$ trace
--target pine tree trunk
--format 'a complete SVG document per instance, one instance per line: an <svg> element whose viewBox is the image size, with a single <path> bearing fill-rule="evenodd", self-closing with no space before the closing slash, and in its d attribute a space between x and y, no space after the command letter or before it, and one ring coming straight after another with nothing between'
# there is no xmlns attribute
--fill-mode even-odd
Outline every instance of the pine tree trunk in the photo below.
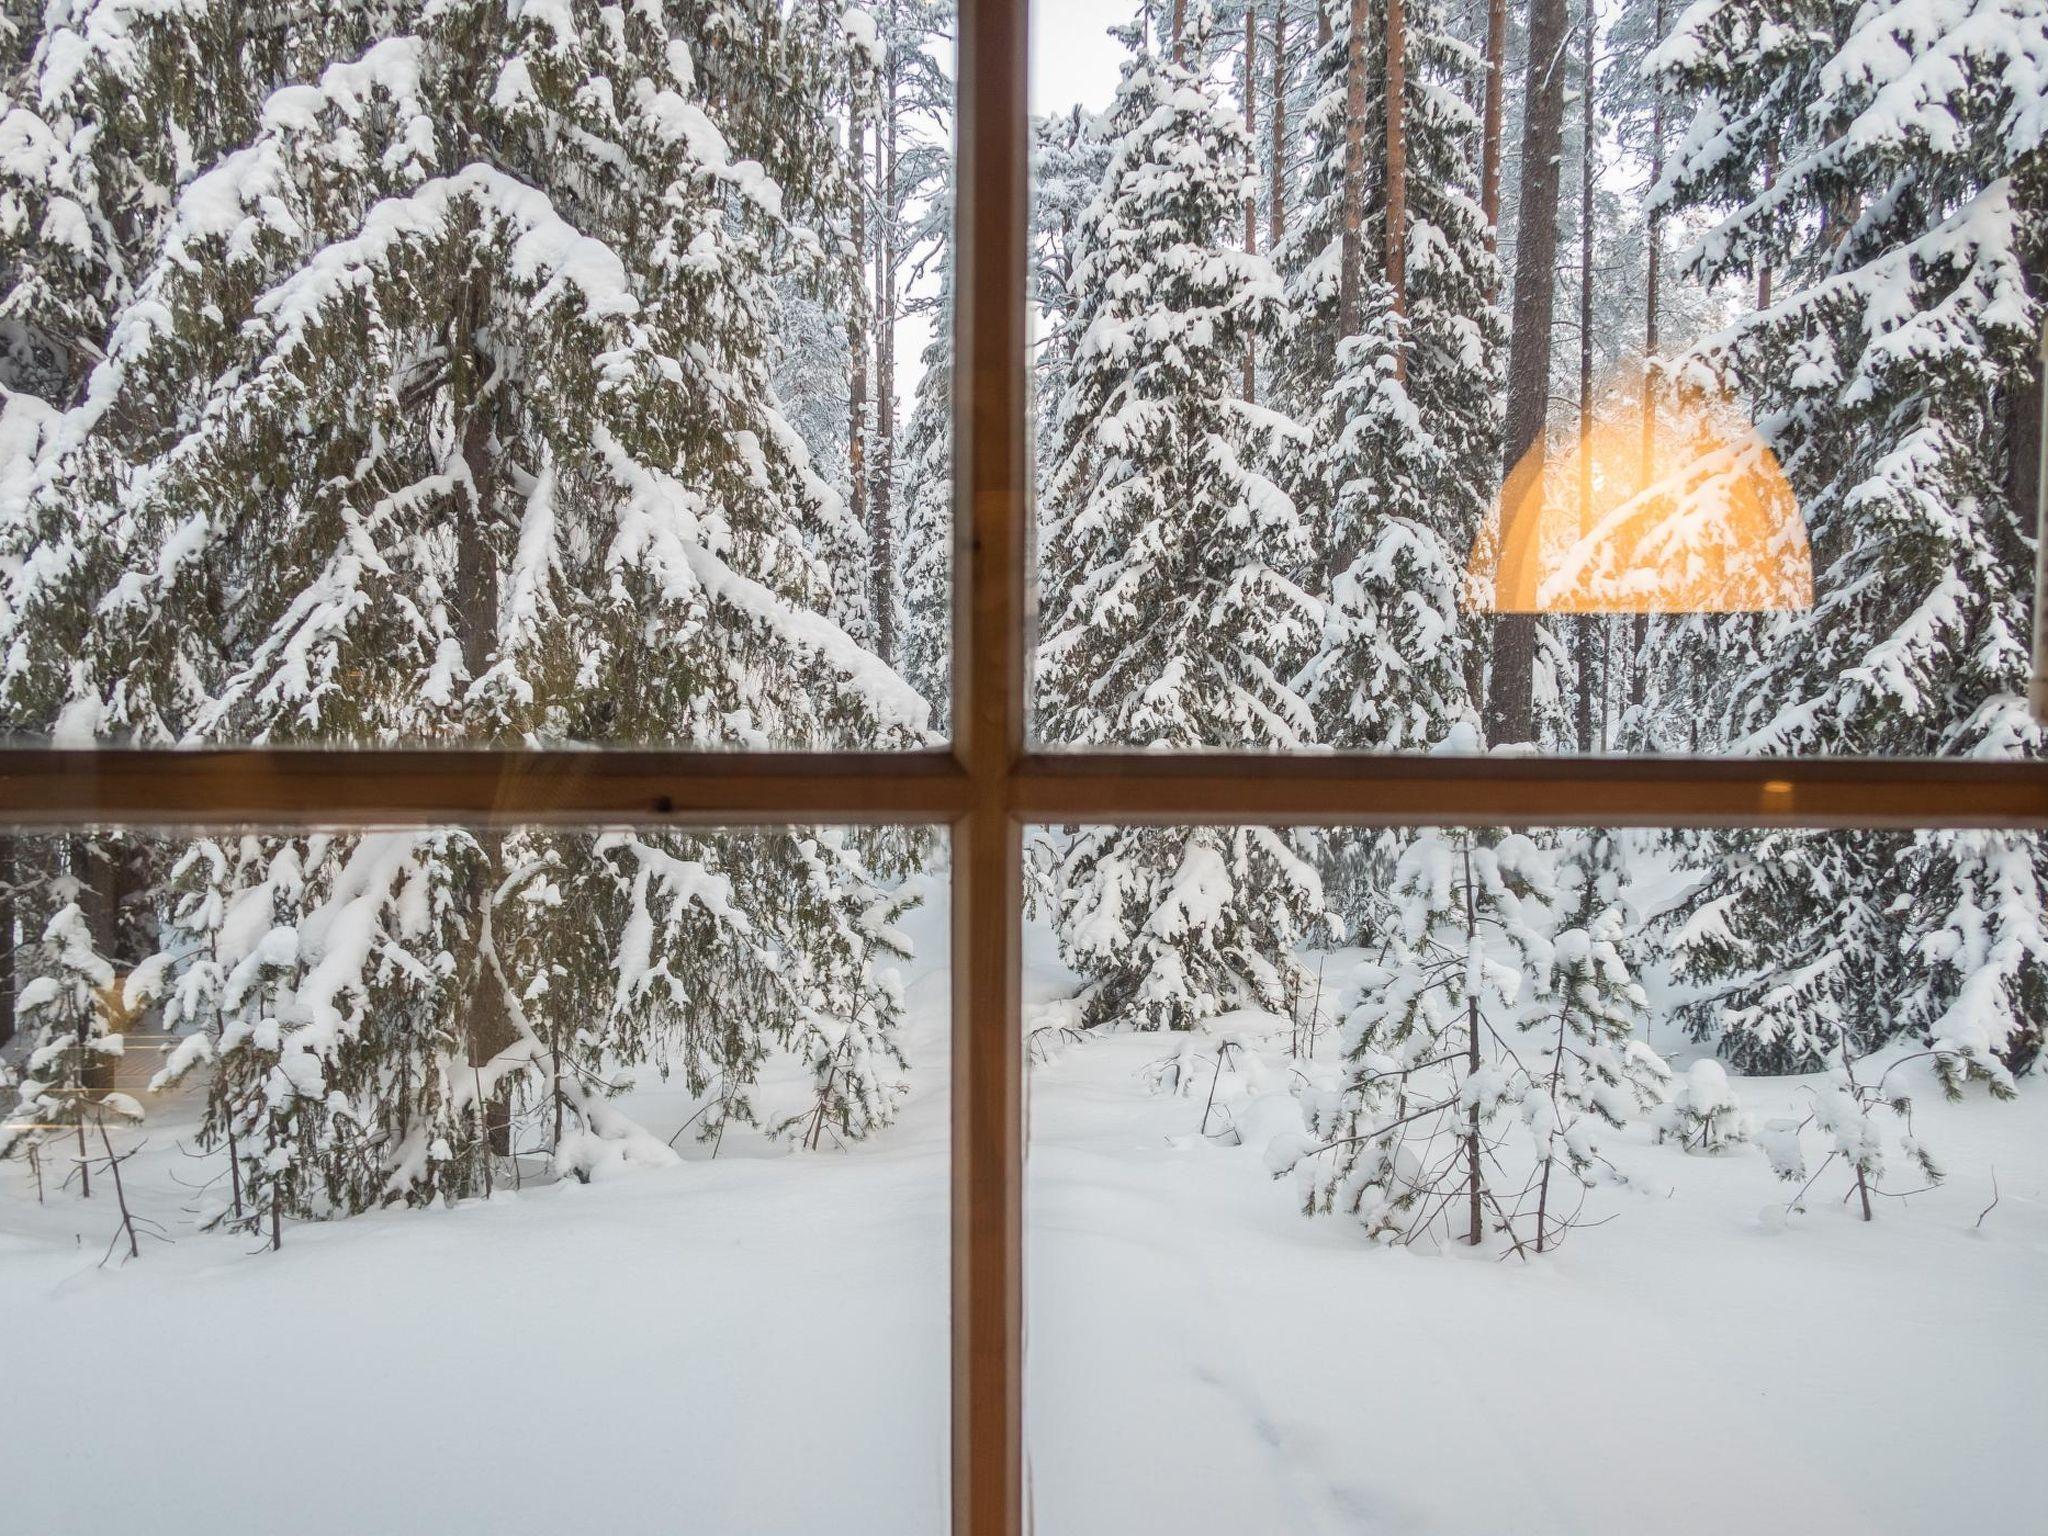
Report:
<svg viewBox="0 0 2048 1536"><path fill-rule="evenodd" d="M2040 535L2043 458L2043 366L2038 346L2029 349L2030 357L2007 401L2007 433L2009 444L2007 480L2008 493L2017 526Z"/></svg>
<svg viewBox="0 0 2048 1536"><path fill-rule="evenodd" d="M1504 506L1516 506L1541 472L1548 402L1558 233L1559 179L1568 19L1566 0L1531 0L1518 227L1504 449ZM1533 701L1536 619L1532 614L1507 614L1495 619L1486 731L1491 744L1527 742L1534 736Z"/></svg>
<svg viewBox="0 0 2048 1536"><path fill-rule="evenodd" d="M499 605L497 541L492 537L498 464L495 450L497 397L483 392L493 373L492 361L480 349L478 330L487 302L487 283L479 277L457 321L451 384L457 417L462 424L461 449L470 487L458 536L455 607L465 665L472 680L485 674L494 659ZM516 1041L501 984L479 954L464 999L463 1027L470 1064L479 1068ZM468 924L480 943L502 858L503 834L494 830L475 833L480 855L465 892ZM489 1150L495 1155L510 1154L509 1095L499 1093L482 1110Z"/></svg>
<svg viewBox="0 0 2048 1536"><path fill-rule="evenodd" d="M880 196L875 246L876 323L875 328L877 421L873 456L871 532L876 654L892 666L896 656L893 524L894 342L896 311L897 166L899 105L897 54L891 48L884 73L883 115L876 128L877 181ZM893 28L896 7L893 0L888 11Z"/></svg>
<svg viewBox="0 0 2048 1536"><path fill-rule="evenodd" d="M1247 135L1256 145L1257 115L1256 59L1257 51L1256 6L1247 1L1244 20L1242 91ZM1248 333L1242 363L1242 393L1245 400L1250 403L1256 399L1256 362L1255 343ZM1246 198L1244 206L1244 248L1247 255L1256 255L1258 211L1256 198Z"/></svg>
<svg viewBox="0 0 2048 1536"><path fill-rule="evenodd" d="M1467 1130L1464 1138L1467 1168L1468 1222L1468 1241L1471 1246L1478 1247L1483 1239L1483 1191L1480 1111L1476 1104L1467 1110ZM1477 995L1468 989L1467 1004L1467 1081L1476 1078L1481 1069L1480 1024ZM1466 832L1463 845L1464 891L1467 924L1466 935L1468 955L1477 941L1477 921L1471 857L1471 833Z"/></svg>
<svg viewBox="0 0 2048 1536"><path fill-rule="evenodd" d="M1369 0L1349 0L1349 31L1346 54L1346 132L1341 195L1340 260L1336 335L1339 341L1359 334L1362 320L1365 163L1366 36ZM1350 566L1355 535L1325 540L1325 591Z"/></svg>
<svg viewBox="0 0 2048 1536"><path fill-rule="evenodd" d="M94 948L101 957L116 965L118 985L119 910L122 898L119 862L112 848L95 848L90 838L78 838L72 844L73 874L84 896L83 905ZM78 1036L81 1051L80 1084L88 1096L96 1099L114 1088L114 1058L89 1049L89 1023L81 1018ZM86 1149L81 1128L81 1160ZM96 1001L94 1006L107 1006Z"/></svg>
<svg viewBox="0 0 2048 1536"><path fill-rule="evenodd" d="M854 252L852 288L847 325L850 364L848 465L850 512L854 526L869 532L867 444L868 418L869 337L867 328L866 263L868 237L865 212L866 132L860 105L860 83L857 77L853 82L849 121L848 160L854 184L851 214L851 239ZM857 638L870 642L875 638L872 632Z"/></svg>
<svg viewBox="0 0 2048 1536"><path fill-rule="evenodd" d="M1486 226L1486 239L1488 252L1497 251L1499 222L1507 26L1507 0L1488 0L1488 16L1485 46L1485 74L1482 131L1481 204Z"/></svg>
<svg viewBox="0 0 2048 1536"><path fill-rule="evenodd" d="M1579 340L1577 493L1580 537L1588 537L1593 532L1591 430L1592 426L1593 342L1594 94L1596 82L1595 44L1598 20L1592 0L1585 0L1582 21L1582 74L1579 238ZM1606 621L1584 614L1576 622L1576 732L1580 753L1594 752L1596 652Z"/></svg>
<svg viewBox="0 0 2048 1536"><path fill-rule="evenodd" d="M1406 38L1403 0L1386 0L1386 194L1385 263L1395 319L1395 377L1405 383L1406 373L1405 319L1407 314L1405 265L1407 224L1405 207L1406 183L1405 98L1406 82Z"/></svg>
<svg viewBox="0 0 2048 1536"><path fill-rule="evenodd" d="M1171 26L1170 49L1172 59L1178 63L1184 62L1182 55L1182 48L1185 19L1185 0L1173 0L1171 15Z"/></svg>
<svg viewBox="0 0 2048 1536"><path fill-rule="evenodd" d="M1663 213L1661 207L1651 209L1647 219L1647 267L1645 301L1645 330L1640 461L1640 487L1646 490L1656 476L1657 399L1659 386L1660 300ZM1632 621L1629 685L1629 705L1639 715L1647 700L1649 656L1649 620L1647 614L1637 614ZM1653 103L1651 130L1651 187L1661 182L1664 165L1665 116L1663 94L1658 92ZM1661 42L1666 24L1665 0L1656 0L1653 15L1654 38ZM1638 719L1633 728L1640 734L1647 724Z"/></svg>
<svg viewBox="0 0 2048 1536"><path fill-rule="evenodd" d="M1758 273L1756 307L1760 311L1767 310L1772 304L1774 271L1772 261L1767 251L1761 259ZM1775 186L1776 152L1767 150L1764 157L1763 172L1763 185L1767 192Z"/></svg>
<svg viewBox="0 0 2048 1536"><path fill-rule="evenodd" d="M1349 33L1347 45L1345 155L1344 159L1337 334L1340 339L1359 335L1363 278L1364 152L1368 0L1350 0Z"/></svg>
<svg viewBox="0 0 2048 1536"><path fill-rule="evenodd" d="M1286 216L1287 28L1287 0L1274 0L1273 57L1270 152L1271 178L1269 193L1269 251L1277 255L1286 228Z"/></svg>
<svg viewBox="0 0 2048 1536"><path fill-rule="evenodd" d="M17 864L17 843L13 837L0 836L0 1047L5 1047L13 1038L17 1029L16 1013L18 921L16 898Z"/></svg>

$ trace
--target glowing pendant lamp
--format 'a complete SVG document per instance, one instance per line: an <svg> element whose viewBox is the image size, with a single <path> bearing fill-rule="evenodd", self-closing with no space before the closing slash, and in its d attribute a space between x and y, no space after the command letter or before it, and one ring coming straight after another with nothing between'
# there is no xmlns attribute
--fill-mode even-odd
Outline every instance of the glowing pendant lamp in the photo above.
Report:
<svg viewBox="0 0 2048 1536"><path fill-rule="evenodd" d="M1593 427L1560 458L1548 461L1540 444L1509 475L1498 509L1476 540L1468 564L1465 605L1473 611L1566 614L1707 613L1790 611L1813 606L1812 561L1806 530L1792 491L1773 453L1749 428L1722 413L1695 404L1663 412L1649 444L1634 411Z"/></svg>

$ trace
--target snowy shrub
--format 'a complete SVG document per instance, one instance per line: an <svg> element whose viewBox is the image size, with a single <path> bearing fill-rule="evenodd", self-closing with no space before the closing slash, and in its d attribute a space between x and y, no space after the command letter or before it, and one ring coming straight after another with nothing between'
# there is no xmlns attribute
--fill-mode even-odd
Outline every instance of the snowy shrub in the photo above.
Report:
<svg viewBox="0 0 2048 1536"><path fill-rule="evenodd" d="M1887 1087L1897 1062L1873 1083L1860 1081L1846 1052L1820 1083L1808 1089L1812 1106L1804 1120L1773 1119L1758 1141L1779 1178L1803 1183L1792 1204L1798 1206L1815 1183L1839 1160L1850 1174L1850 1193L1858 1198L1863 1221L1874 1219L1873 1196L1900 1192L1884 1189L1890 1146L1926 1187L1941 1183L1944 1171L1913 1133L1911 1100L1902 1090ZM1825 1155L1811 1173L1802 1135L1809 1130L1817 1132Z"/></svg>
<svg viewBox="0 0 2048 1536"><path fill-rule="evenodd" d="M1695 1061L1679 1079L1668 1100L1652 1109L1647 1118L1659 1142L1676 1141L1686 1150L1714 1153L1750 1140L1755 1130L1755 1118L1743 1110L1721 1064L1709 1057Z"/></svg>

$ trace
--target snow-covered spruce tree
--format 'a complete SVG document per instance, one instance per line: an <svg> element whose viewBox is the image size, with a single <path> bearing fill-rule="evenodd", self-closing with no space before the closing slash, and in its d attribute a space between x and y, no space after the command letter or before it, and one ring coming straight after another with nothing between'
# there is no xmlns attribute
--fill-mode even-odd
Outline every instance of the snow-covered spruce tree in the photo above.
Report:
<svg viewBox="0 0 2048 1536"><path fill-rule="evenodd" d="M226 0L189 0L172 6L144 0L58 0L11 18L20 72L1 85L0 182L0 382L69 404L75 401L107 341L110 326L161 247L178 192L229 148L248 141L263 99L278 85L311 77L329 62L352 56L389 28L401 8L385 2L287 9L258 19Z"/></svg>
<svg viewBox="0 0 2048 1536"><path fill-rule="evenodd" d="M1332 582L1319 652L1300 679L1324 742L1364 750L1425 750L1476 713L1468 687L1471 641L1459 611L1465 549L1476 520L1462 530L1445 526L1442 509L1457 499L1455 489L1440 497L1455 476L1403 382L1396 360L1402 324L1384 282L1369 285L1362 330L1337 343L1337 372L1309 416L1310 444L1302 459L1300 496L1312 498L1324 539L1353 554Z"/></svg>
<svg viewBox="0 0 2048 1536"><path fill-rule="evenodd" d="M2048 11L2028 0L1946 5L1856 0L1710 0L1687 9L1651 64L1695 114L1666 175L1673 204L1717 216L1692 263L1704 280L1774 270L1772 302L1694 349L1686 365L1696 387L1738 391L1795 488L1812 538L1816 601L1811 612L1717 626L1758 664L1723 670L1717 744L1752 752L2037 755L2042 743L2023 706L2032 568L2031 361L2048 250L2042 59L2048 56ZM1817 1067L1841 1042L1860 1053L1903 1026L2020 1062L2038 1051L2048 853L2033 834L1838 837L1775 834L1732 841L1693 970L1726 990L1692 1011L1691 1023L1743 1067ZM1885 976L1828 961L1842 953L1883 958Z"/></svg>
<svg viewBox="0 0 2048 1536"><path fill-rule="evenodd" d="M1483 214L1473 197L1479 125L1459 92L1474 60L1446 34L1432 5L1407 6L1407 61L1401 130L1406 159L1398 290L1390 256L1384 18L1375 9L1356 48L1349 4L1332 7L1329 37L1312 61L1320 91L1307 119L1308 185L1281 251L1294 323L1278 379L1284 406L1309 425L1309 448L1289 486L1313 523L1329 579L1329 622L1307 683L1324 741L1362 750L1426 750L1472 712L1477 657L1457 610L1466 556L1491 502L1499 451L1499 283Z"/></svg>
<svg viewBox="0 0 2048 1536"><path fill-rule="evenodd" d="M1365 27L1355 32L1351 4L1328 6L1328 37L1311 56L1312 100L1305 117L1306 172L1297 209L1278 250L1295 323L1274 367L1277 398L1309 427L1309 449L1292 464L1287 484L1313 533L1315 585L1328 599L1317 655L1298 683L1314 707L1318 734L1329 745L1362 750L1425 750L1473 713L1481 658L1458 608L1466 558L1492 497L1499 452L1500 323L1493 296L1498 284L1484 217L1474 197L1479 124L1463 97L1473 57L1446 34L1436 6L1407 7L1399 139L1406 165L1397 190L1389 173L1390 133L1385 6L1361 7ZM1377 895L1403 835L1341 834L1319 840L1334 905L1354 931L1378 909Z"/></svg>
<svg viewBox="0 0 2048 1536"><path fill-rule="evenodd" d="M1377 522L1399 518L1420 526L1445 545L1459 572L1498 488L1503 325L1497 305L1498 269L1477 197L1480 124L1466 101L1477 61L1453 35L1434 0L1405 4L1401 276L1398 298L1378 287L1390 282L1387 60L1384 4L1365 6L1366 30L1354 39L1349 3L1325 0L1329 35L1311 59L1312 98L1303 123L1306 163L1300 192L1277 256L1287 284L1291 330L1274 378L1280 404L1307 424L1322 451L1306 459L1300 493L1331 578L1370 546ZM1332 437L1366 409L1369 387L1387 398L1382 410L1409 418L1405 435L1384 429L1370 438L1384 459L1331 449ZM1345 725L1344 745L1413 748L1441 737L1444 726L1419 738L1393 715ZM1399 355L1398 390L1377 381L1389 350ZM1432 607L1443 603L1439 576L1421 588ZM1367 342L1349 361L1339 351L1354 336ZM1450 635L1461 662L1469 648Z"/></svg>
<svg viewBox="0 0 2048 1536"><path fill-rule="evenodd" d="M845 513L812 469L769 389L776 278L821 251L761 163L739 158L706 102L762 99L770 82L732 80L733 52L700 82L696 63L713 43L795 70L767 7L695 8L671 15L579 5L511 15L488 4L440 4L317 81L274 95L253 141L193 181L46 476L41 505L108 532L116 574L54 562L22 586L7 692L45 718L90 719L105 737L148 742L679 741L908 745L923 739L925 708L821 616L832 594L814 550ZM743 1078L770 1045L817 1062L835 1131L855 1136L887 1115L894 1006L868 968L895 943L889 907L837 833L742 838L470 832L263 840L254 851L188 864L182 908L202 934L216 898L270 902L259 974L238 994L223 984L211 1128L249 1136L243 1194L253 1208L312 1215L484 1190L531 1104L559 1169L587 1175L605 1162L657 1153L604 1103L621 1067L655 1061L744 1109ZM800 110L752 127L799 167Z"/></svg>
<svg viewBox="0 0 2048 1536"><path fill-rule="evenodd" d="M1313 736L1307 707L1287 683L1319 628L1318 605L1292 579L1309 555L1297 509L1272 478L1273 455L1301 439L1295 423L1237 398L1245 338L1272 331L1281 295L1269 264L1233 246L1255 178L1243 121L1200 73L1149 53L1128 29L1129 59L1109 115L1110 165L1078 233L1074 356L1060 405L1058 458L1049 482L1045 637L1039 652L1041 733L1058 744L1292 749ZM1091 981L1089 1022L1176 1029L1237 1006L1281 1007L1289 993L1296 945L1322 906L1318 879L1281 835L1265 829L1089 829L1074 834L1056 874L1059 935L1066 960Z"/></svg>
<svg viewBox="0 0 2048 1536"><path fill-rule="evenodd" d="M1034 359L1035 472L1037 485L1047 485L1060 452L1059 408L1076 359L1082 302L1074 284L1084 218L1102 184L1112 151L1103 118L1077 105L1067 111L1033 119L1031 221L1032 225L1031 298L1036 311ZM1046 521L1049 510L1040 497L1040 550L1050 550Z"/></svg>
<svg viewBox="0 0 2048 1536"><path fill-rule="evenodd" d="M952 360L951 199L949 188L934 220L940 281L937 297L929 310L934 330L921 358L922 368L903 445L902 528L901 544L904 621L901 670L908 681L933 707L933 728L946 731L951 722L954 515L952 461Z"/></svg>
<svg viewBox="0 0 2048 1536"><path fill-rule="evenodd" d="M15 1156L67 1138L76 1138L75 1168L83 1197L91 1194L89 1133L96 1135L105 1119L133 1122L143 1118L142 1107L130 1096L111 1088L111 1066L123 1053L125 1023L147 1004L162 977L162 964L153 964L123 978L99 951L84 912L74 901L58 910L42 933L33 962L34 977L20 993L17 1006L24 1021L38 1025L38 1033L17 1088L18 1100L6 1129L0 1131L0 1156Z"/></svg>
<svg viewBox="0 0 2048 1536"><path fill-rule="evenodd" d="M1303 1152L1310 1210L1349 1212L1385 1242L1499 1242L1517 1251L1544 1252L1573 1226L1586 1188L1616 1174L1600 1148L1601 1133L1662 1099L1669 1069L1631 1034L1644 1006L1618 945L1625 916L1581 875L1597 861L1565 857L1526 836L1424 830L1403 844L1386 892L1393 910L1374 961L1363 971L1346 1027L1347 1080L1338 1088L1303 1095L1312 1144Z"/></svg>

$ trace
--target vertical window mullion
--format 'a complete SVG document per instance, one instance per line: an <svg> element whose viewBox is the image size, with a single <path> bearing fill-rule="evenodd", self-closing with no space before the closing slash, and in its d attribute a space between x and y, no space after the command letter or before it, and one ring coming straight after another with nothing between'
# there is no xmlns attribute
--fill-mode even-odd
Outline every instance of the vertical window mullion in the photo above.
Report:
<svg viewBox="0 0 2048 1536"><path fill-rule="evenodd" d="M953 660L955 749L969 782L969 810L953 827L952 1333L953 1525L955 1536L1022 1536L1024 1500L1022 1442L1022 1251L1023 1101L1021 1027L1021 828L1010 818L1011 776L1023 747L1026 634L1026 533L1030 493L1026 434L1028 185L1027 0L965 0L960 14L955 293L955 583Z"/></svg>

